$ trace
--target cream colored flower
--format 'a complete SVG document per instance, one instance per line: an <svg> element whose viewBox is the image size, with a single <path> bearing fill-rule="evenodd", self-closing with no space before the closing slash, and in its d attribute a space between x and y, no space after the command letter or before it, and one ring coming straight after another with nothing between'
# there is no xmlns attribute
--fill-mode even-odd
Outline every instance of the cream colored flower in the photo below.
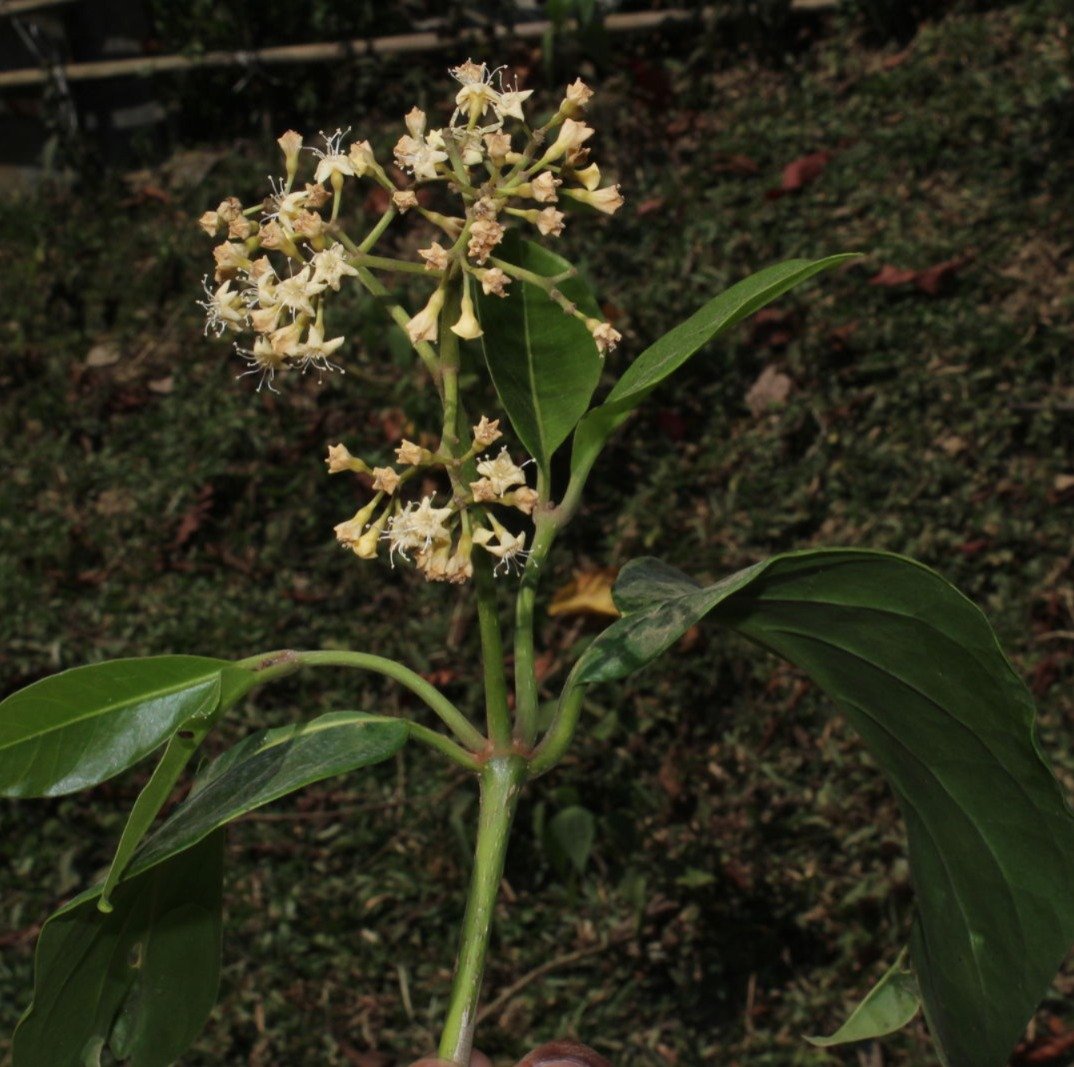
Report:
<svg viewBox="0 0 1074 1067"><path fill-rule="evenodd" d="M621 339L621 334L608 323L592 318L587 318L584 323L593 337L600 352L603 353L614 349Z"/></svg>
<svg viewBox="0 0 1074 1067"><path fill-rule="evenodd" d="M431 134L423 140L406 135L400 138L394 149L394 156L400 167L411 172L417 180L434 180L437 176L436 165L448 161L448 154L430 142Z"/></svg>
<svg viewBox="0 0 1074 1067"><path fill-rule="evenodd" d="M353 549L361 537L370 519L380 502L380 497L375 497L372 501L357 512L351 519L336 525L334 529L337 539L342 546Z"/></svg>
<svg viewBox="0 0 1074 1067"><path fill-rule="evenodd" d="M230 223L243 216L243 210L241 202L237 198L232 196L227 198L218 205L216 212L220 219L226 223Z"/></svg>
<svg viewBox="0 0 1074 1067"><path fill-rule="evenodd" d="M582 169L573 172L573 177L583 185L586 189L591 191L596 190L599 185L601 178L600 167L595 163L593 163Z"/></svg>
<svg viewBox="0 0 1074 1067"><path fill-rule="evenodd" d="M335 243L314 255L310 261L313 267L312 282L322 288L328 287L339 292L343 276L357 276L359 272L345 257L345 250L341 244Z"/></svg>
<svg viewBox="0 0 1074 1067"><path fill-rule="evenodd" d="M450 542L450 532L445 523L454 514L451 508L433 508L431 496L426 496L417 507L412 502L389 520L386 533L389 543L390 557L398 551L405 559L408 551L415 550L426 552L436 543Z"/></svg>
<svg viewBox="0 0 1074 1067"><path fill-rule="evenodd" d="M368 473L369 469L365 462L351 454L344 444L329 445L326 461L329 474L333 474L351 471L355 472Z"/></svg>
<svg viewBox="0 0 1074 1067"><path fill-rule="evenodd" d="M488 295L495 295L505 299L507 295L507 286L511 283L511 278L499 268L495 267L475 272L482 286L483 294Z"/></svg>
<svg viewBox="0 0 1074 1067"><path fill-rule="evenodd" d="M342 345L346 339L342 336L329 340L325 340L323 326L320 322L315 322L310 325L306 339L298 348L295 354L295 358L301 370L305 371L311 368L324 372L341 369L328 358Z"/></svg>
<svg viewBox="0 0 1074 1067"><path fill-rule="evenodd" d="M502 496L513 486L525 483L525 475L522 469L516 465L504 447L494 459L487 459L478 463L476 468L478 473L489 480L496 496Z"/></svg>
<svg viewBox="0 0 1074 1067"><path fill-rule="evenodd" d="M431 271L446 271L450 262L449 252L437 242L433 242L431 246L425 249L419 249L417 254L426 260L425 269Z"/></svg>
<svg viewBox="0 0 1074 1067"><path fill-rule="evenodd" d="M453 333L466 340L473 340L482 336L483 332L474 312L474 308L468 285L464 285L461 298L460 317L450 328Z"/></svg>
<svg viewBox="0 0 1074 1067"><path fill-rule="evenodd" d="M451 74L462 86L456 95L456 110L451 119L451 125L455 125L457 118L464 114L471 126L491 107L499 101L500 94L493 89L491 82L494 72L489 72L485 64L477 64L468 59L464 64L450 70Z"/></svg>
<svg viewBox="0 0 1074 1067"><path fill-rule="evenodd" d="M198 225L211 237L216 237L222 222L217 212L213 211L206 211L198 218Z"/></svg>
<svg viewBox="0 0 1074 1067"><path fill-rule="evenodd" d="M445 299L445 291L439 287L432 295L425 307L408 321L406 325L406 331L412 343L416 344L423 341L436 342L438 335L438 318Z"/></svg>
<svg viewBox="0 0 1074 1067"><path fill-rule="evenodd" d="M293 180L298 168L299 154L303 145L303 140L300 134L293 130L288 130L276 140L284 155L286 175L289 183Z"/></svg>
<svg viewBox="0 0 1074 1067"><path fill-rule="evenodd" d="M592 191L572 189L565 190L565 194L573 199L586 204L608 215L612 215L623 205L624 201L618 185L614 185Z"/></svg>
<svg viewBox="0 0 1074 1067"><path fill-rule="evenodd" d="M556 189L563 183L549 171L545 171L530 183L530 187L533 198L542 203L552 203L558 200Z"/></svg>
<svg viewBox="0 0 1074 1067"><path fill-rule="evenodd" d="M293 358L299 354L302 342L301 340L304 324L301 319L297 319L287 326L279 328L272 332L269 339L274 354L287 358Z"/></svg>
<svg viewBox="0 0 1074 1067"><path fill-rule="evenodd" d="M390 512L386 507L382 514L358 539L351 547L357 557L364 559L371 559L376 557L379 543L383 536L384 527L389 519Z"/></svg>
<svg viewBox="0 0 1074 1067"><path fill-rule="evenodd" d="M495 219L503 208L504 202L498 198L487 196L483 196L475 201L471 209L473 219L480 220Z"/></svg>
<svg viewBox="0 0 1074 1067"><path fill-rule="evenodd" d="M292 220L292 228L296 236L312 240L321 236L324 228L324 221L319 213L303 210Z"/></svg>
<svg viewBox="0 0 1074 1067"><path fill-rule="evenodd" d="M375 155L369 141L352 142L349 148L348 157L354 173L356 177L362 177L372 169L376 167Z"/></svg>
<svg viewBox="0 0 1074 1067"><path fill-rule="evenodd" d="M241 244L230 242L224 242L214 247L213 253L216 264L216 280L221 281L250 266L250 261L247 255L245 247Z"/></svg>
<svg viewBox="0 0 1074 1067"><path fill-rule="evenodd" d="M486 478L482 478L470 483L470 488L473 498L473 503L480 503L495 502L498 496L490 479Z"/></svg>
<svg viewBox="0 0 1074 1067"><path fill-rule="evenodd" d="M500 560L494 570L496 574L503 567L509 570L520 565L527 555L525 551L525 532L513 536L490 514L489 519L493 526L493 531L481 526L473 533L473 541Z"/></svg>
<svg viewBox="0 0 1074 1067"><path fill-rule="evenodd" d="M553 207L548 207L537 213L536 224L540 234L547 236L558 236L563 232L565 215Z"/></svg>
<svg viewBox="0 0 1074 1067"><path fill-rule="evenodd" d="M282 304L272 304L265 307L251 310L249 315L252 328L257 332L263 334L270 334L276 330L283 310Z"/></svg>
<svg viewBox="0 0 1074 1067"><path fill-rule="evenodd" d="M516 508L527 515L532 514L534 508L539 501L539 496L537 491L527 486L522 486L504 496L503 502Z"/></svg>
<svg viewBox="0 0 1074 1067"><path fill-rule="evenodd" d="M373 467L372 472L374 477L373 484L374 490L385 492L389 496L393 494L398 486L400 479L398 474L393 467Z"/></svg>
<svg viewBox="0 0 1074 1067"><path fill-rule="evenodd" d="M281 281L275 287L276 301L284 307L296 312L301 312L312 317L316 313L310 299L325 289L325 283L311 279L311 265L307 264L299 273Z"/></svg>
<svg viewBox="0 0 1074 1067"><path fill-rule="evenodd" d="M502 165L511 149L511 139L508 134L500 132L493 132L482 135L490 159L497 165Z"/></svg>
<svg viewBox="0 0 1074 1067"><path fill-rule="evenodd" d="M276 353L268 337L257 337L252 351L240 349L236 349L249 368L236 377L240 378L250 375L259 375L260 379L257 388L258 393L267 382L270 392L278 392L273 385L276 373L286 368L286 354Z"/></svg>
<svg viewBox="0 0 1074 1067"><path fill-rule="evenodd" d="M355 176L355 168L349 156L342 154L342 140L347 131L337 129L332 136L321 134L325 142L325 150L311 149L319 159L314 178L317 183L331 182L334 188L338 190L342 185L342 181L345 176Z"/></svg>
<svg viewBox="0 0 1074 1067"><path fill-rule="evenodd" d="M284 229L276 219L271 219L261 226L258 236L260 245L264 248L282 251L295 258L300 258L298 250L291 235Z"/></svg>
<svg viewBox="0 0 1074 1067"><path fill-rule="evenodd" d="M514 90L512 91L500 92L497 100L493 102L493 108L498 118L501 122L507 118L512 118L522 121L526 120L521 105L533 94L533 90L520 91Z"/></svg>
<svg viewBox="0 0 1074 1067"><path fill-rule="evenodd" d="M487 448L502 436L502 432L499 428L500 420L489 420L486 416L482 415L478 423L473 428L473 438L475 446L479 449Z"/></svg>
<svg viewBox="0 0 1074 1067"><path fill-rule="evenodd" d="M459 584L471 578L473 574L473 568L471 559L472 547L472 538L469 534L464 532L460 537L457 548L447 563L446 572L446 580L455 584Z"/></svg>
<svg viewBox="0 0 1074 1067"><path fill-rule="evenodd" d="M400 445L395 449L397 462L405 466L415 466L427 464L432 461L434 457L430 451L404 438Z"/></svg>
<svg viewBox="0 0 1074 1067"><path fill-rule="evenodd" d="M392 200L399 213L404 214L410 209L418 206L418 201L414 190L397 190L392 195Z"/></svg>
<svg viewBox="0 0 1074 1067"><path fill-rule="evenodd" d="M305 195L305 203L311 210L318 210L328 202L332 195L328 191L322 184L307 183L303 191Z"/></svg>
<svg viewBox="0 0 1074 1067"><path fill-rule="evenodd" d="M228 235L229 239L243 241L249 237L253 231L254 227L252 222L244 216L241 215L228 223Z"/></svg>
<svg viewBox="0 0 1074 1067"><path fill-rule="evenodd" d="M544 155L542 162L547 163L555 160L580 147L596 131L584 123L567 117L561 126L555 142Z"/></svg>
<svg viewBox="0 0 1074 1067"><path fill-rule="evenodd" d="M214 291L208 286L207 279L204 283L207 300L199 303L206 311L205 333L213 332L218 338L228 329L239 333L246 323L248 314L240 292L231 290L231 280L226 281Z"/></svg>
<svg viewBox="0 0 1074 1067"><path fill-rule="evenodd" d="M477 264L483 264L502 239L505 232L505 227L492 219L478 219L471 226L468 244L468 254Z"/></svg>
<svg viewBox="0 0 1074 1067"><path fill-rule="evenodd" d="M410 136L416 139L422 138L425 132L427 119L425 112L416 106L405 116L404 121Z"/></svg>
<svg viewBox="0 0 1074 1067"><path fill-rule="evenodd" d="M562 107L561 110L575 112L585 107L594 94L594 90L589 87L581 78L578 78L566 88L564 103L570 107Z"/></svg>

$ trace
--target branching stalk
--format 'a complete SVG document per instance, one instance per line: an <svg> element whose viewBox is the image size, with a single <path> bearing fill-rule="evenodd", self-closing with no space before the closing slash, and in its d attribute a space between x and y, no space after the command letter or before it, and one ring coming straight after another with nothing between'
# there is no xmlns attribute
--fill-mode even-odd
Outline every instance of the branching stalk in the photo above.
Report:
<svg viewBox="0 0 1074 1067"><path fill-rule="evenodd" d="M458 708L430 683L406 666L388 658L365 653L332 650L304 651L285 650L256 656L236 662L237 666L256 673L258 683L270 681L293 673L302 667L317 666L342 666L367 670L394 679L421 699L441 720L463 744L473 752L481 752L486 746L486 739ZM469 766L472 758L448 739L441 738L451 749L437 745L447 754L464 765ZM426 739L423 734L415 733L419 737Z"/></svg>

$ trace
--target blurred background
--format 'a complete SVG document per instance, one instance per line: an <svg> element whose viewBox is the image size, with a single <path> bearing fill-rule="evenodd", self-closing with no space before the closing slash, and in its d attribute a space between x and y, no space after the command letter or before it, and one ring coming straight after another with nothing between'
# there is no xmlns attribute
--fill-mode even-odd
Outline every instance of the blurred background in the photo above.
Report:
<svg viewBox="0 0 1074 1067"><path fill-rule="evenodd" d="M578 74L594 86L595 156L629 201L616 217L568 227L560 250L579 265L624 341L608 362L609 379L652 340L730 282L779 259L859 249L864 257L759 313L661 387L596 467L584 514L566 531L545 585L562 602L539 621L545 696L552 698L579 646L608 621L565 595L573 583L597 588L630 557L653 553L708 580L793 546L852 545L906 552L935 567L985 609L1040 704L1042 741L1067 788L1074 785L1074 20L1067 0L727 0L712 4L282 0L8 0L0 5L0 425L6 456L0 506L0 695L59 669L108 657L176 652L242 656L268 648L349 645L405 659L465 706L478 706L477 640L465 595L340 553L331 527L353 512L361 487L323 477L325 445L339 441L383 463L398 437L434 427L434 398L402 335L355 293L341 301L346 376L288 378L278 395L256 388L228 344L204 337L199 299L212 244L193 221L229 193L256 203L279 168L277 134L346 128L388 154L413 103L446 119L453 94L446 70L467 58L508 65L543 111ZM578 1035L620 1066L934 1065L920 1024L878 1048L813 1051L801 1035L829 1032L893 959L908 935L912 905L899 812L864 750L801 674L708 627L625 687L594 690L573 755L532 789L520 812L496 928L480 1045L505 1062L553 1036ZM185 1065L391 1065L432 1047L448 991L477 808L472 788L420 752L267 808L232 828L222 1002ZM34 937L47 913L102 870L147 768L83 796L0 806L0 1053L29 994ZM324 674L293 679L251 699L207 743L213 753L250 730L338 707L417 714L401 693L368 678ZM1074 1063L1074 967L1059 976L1013 1063ZM411 224L390 239L408 257L429 235Z"/></svg>

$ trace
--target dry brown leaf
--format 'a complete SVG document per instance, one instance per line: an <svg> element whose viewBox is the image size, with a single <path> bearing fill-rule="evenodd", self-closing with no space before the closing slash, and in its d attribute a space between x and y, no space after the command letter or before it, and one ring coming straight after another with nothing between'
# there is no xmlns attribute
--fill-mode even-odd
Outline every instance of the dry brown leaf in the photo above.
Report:
<svg viewBox="0 0 1074 1067"><path fill-rule="evenodd" d="M116 342L107 340L95 343L90 349L85 359L85 366L93 368L101 368L116 364L121 358L121 350Z"/></svg>
<svg viewBox="0 0 1074 1067"><path fill-rule="evenodd" d="M611 591L618 572L614 567L583 571L576 571L572 579L554 593L548 608L549 616L592 615L610 617L619 617L620 613L614 604Z"/></svg>
<svg viewBox="0 0 1074 1067"><path fill-rule="evenodd" d="M767 366L747 392L745 402L753 417L760 417L772 410L784 406L793 386L792 380L772 366Z"/></svg>

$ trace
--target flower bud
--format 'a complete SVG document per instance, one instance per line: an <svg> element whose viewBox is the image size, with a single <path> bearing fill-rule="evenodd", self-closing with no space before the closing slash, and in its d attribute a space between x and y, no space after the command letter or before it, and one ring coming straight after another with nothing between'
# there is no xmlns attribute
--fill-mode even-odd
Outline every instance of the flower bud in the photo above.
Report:
<svg viewBox="0 0 1074 1067"><path fill-rule="evenodd" d="M284 154L286 176L288 185L292 183L297 172L299 156L303 143L302 136L293 130L288 130L278 138L277 142Z"/></svg>
<svg viewBox="0 0 1074 1067"><path fill-rule="evenodd" d="M623 204L624 200L617 184L591 191L586 189L569 189L564 191L565 195L575 200L586 204L608 215L614 214Z"/></svg>
<svg viewBox="0 0 1074 1067"><path fill-rule="evenodd" d="M472 340L482 336L483 332L474 312L474 308L468 286L464 284L461 302L461 313L457 322L450 327L452 332L463 339Z"/></svg>
<svg viewBox="0 0 1074 1067"><path fill-rule="evenodd" d="M412 343L416 344L422 341L436 342L438 334L438 317L445 298L445 291L441 288L437 288L424 308L409 320L406 326L407 333Z"/></svg>

